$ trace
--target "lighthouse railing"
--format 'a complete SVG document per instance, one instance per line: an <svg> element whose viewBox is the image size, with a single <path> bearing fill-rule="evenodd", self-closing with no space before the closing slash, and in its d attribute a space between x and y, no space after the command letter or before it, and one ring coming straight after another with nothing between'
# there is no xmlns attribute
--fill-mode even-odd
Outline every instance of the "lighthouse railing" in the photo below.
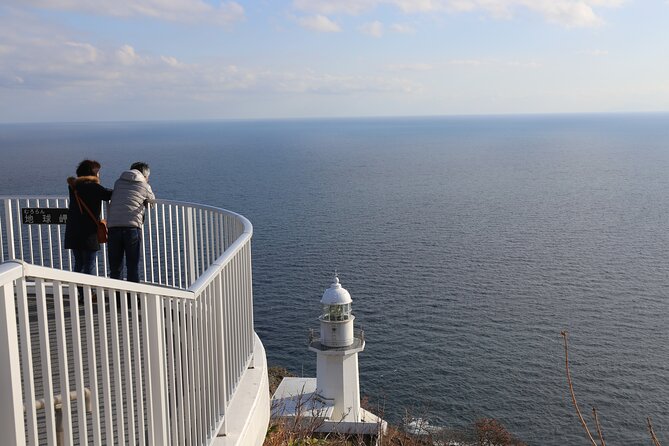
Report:
<svg viewBox="0 0 669 446"><path fill-rule="evenodd" d="M254 340L251 259L252 226L247 219L230 211L189 203L157 201L148 209L144 230L144 283L137 284L107 278L104 251L98 256L98 277L71 272L72 263L68 251L63 249L64 226L31 221L25 217L42 218L36 209L64 209L68 201L61 197L16 197L0 199L0 396L9 409L0 418L3 440L13 444L56 444L61 437L68 444L85 444L90 440L97 444L211 444L217 435L226 434L227 411L241 379L254 360Z"/></svg>

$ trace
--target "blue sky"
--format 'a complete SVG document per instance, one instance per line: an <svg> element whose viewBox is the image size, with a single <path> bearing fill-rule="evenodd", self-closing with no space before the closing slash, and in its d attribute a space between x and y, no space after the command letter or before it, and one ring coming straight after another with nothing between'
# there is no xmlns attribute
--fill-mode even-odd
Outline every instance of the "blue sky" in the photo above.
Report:
<svg viewBox="0 0 669 446"><path fill-rule="evenodd" d="M244 2L201 0L4 0L0 6L0 122L219 119L541 113L669 111L669 0L309 0Z"/></svg>

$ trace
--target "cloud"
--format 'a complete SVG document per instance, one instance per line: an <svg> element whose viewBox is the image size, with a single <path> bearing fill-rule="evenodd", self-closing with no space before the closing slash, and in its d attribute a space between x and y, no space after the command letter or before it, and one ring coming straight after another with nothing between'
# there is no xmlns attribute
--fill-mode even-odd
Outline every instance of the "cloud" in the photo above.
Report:
<svg viewBox="0 0 669 446"><path fill-rule="evenodd" d="M304 28L319 32L340 32L341 30L338 24L337 24L325 16L320 14L314 16L302 17L298 19L298 23Z"/></svg>
<svg viewBox="0 0 669 446"><path fill-rule="evenodd" d="M116 56L118 60L121 64L126 66L135 64L140 60L133 47L127 45L123 45L120 49L116 51Z"/></svg>
<svg viewBox="0 0 669 446"><path fill-rule="evenodd" d="M449 64L453 65L468 66L479 66L488 63L488 62L482 60L474 59L455 59L449 61Z"/></svg>
<svg viewBox="0 0 669 446"><path fill-rule="evenodd" d="M76 64L80 64L93 62L97 59L99 55L97 49L90 44L70 41L65 43L65 45L70 47L73 51L70 52L70 62Z"/></svg>
<svg viewBox="0 0 669 446"><path fill-rule="evenodd" d="M172 67L178 67L183 66L175 57L171 56L161 56L160 59L168 65Z"/></svg>
<svg viewBox="0 0 669 446"><path fill-rule="evenodd" d="M612 7L618 7L623 5L627 0L590 0L589 3L593 5L599 6Z"/></svg>
<svg viewBox="0 0 669 446"><path fill-rule="evenodd" d="M216 25L227 25L244 19L244 8L234 1L223 1L215 5L210 2L199 0L109 0L105 1L97 0L6 0L6 4L20 7L31 6L43 9L75 11L91 14L119 17L148 17L159 20L186 23L210 23Z"/></svg>
<svg viewBox="0 0 669 446"><path fill-rule="evenodd" d="M543 66L541 63L534 61L508 61L505 63L507 66L514 67L526 68L535 69L540 68Z"/></svg>
<svg viewBox="0 0 669 446"><path fill-rule="evenodd" d="M539 2L535 4L530 3L527 7L544 16L548 21L570 27L595 27L603 24L603 20L597 16L592 7L592 6L583 1L577 2L567 2L561 1L559 2Z"/></svg>
<svg viewBox="0 0 669 446"><path fill-rule="evenodd" d="M257 69L229 63L213 62L198 64L181 61L169 54L156 55L144 52L127 43L118 47L106 47L75 39L64 30L44 22L18 20L14 17L0 17L0 42L3 42L0 53L0 102L11 96L38 94L67 101L75 97L83 103L116 103L121 100L141 102L148 104L174 100L183 103L193 103L222 101L231 94L242 93L283 94L347 94L393 92L410 94L421 90L421 84L395 76L369 76L326 73L299 69L278 71Z"/></svg>
<svg viewBox="0 0 669 446"><path fill-rule="evenodd" d="M394 32L402 34L411 34L415 33L415 29L409 25L396 23L396 24L391 25L391 30Z"/></svg>
<svg viewBox="0 0 669 446"><path fill-rule="evenodd" d="M368 76L358 76L332 75L320 73L308 72L304 73L267 73L258 80L265 82L270 80L274 86L272 90L291 93L344 94L366 92L390 92L414 93L422 90L422 86L417 83L403 79Z"/></svg>
<svg viewBox="0 0 669 446"><path fill-rule="evenodd" d="M375 9L380 6L391 5L403 12L411 14L481 12L485 13L496 19L508 19L513 17L516 11L524 9L529 10L543 17L546 21L569 27L593 27L602 25L604 21L595 10L601 8L612 8L619 7L627 0L293 0L293 6L298 10L324 14L341 14L358 15Z"/></svg>
<svg viewBox="0 0 669 446"><path fill-rule="evenodd" d="M432 65L424 63L414 63L412 64L395 64L387 66L387 69L391 71L403 71L422 72L429 71L433 69Z"/></svg>
<svg viewBox="0 0 669 446"><path fill-rule="evenodd" d="M297 10L316 12L323 14L337 14L342 13L352 15L358 15L365 11L367 11L375 8L375 7L382 2L378 0L294 0L293 5Z"/></svg>
<svg viewBox="0 0 669 446"><path fill-rule="evenodd" d="M539 68L543 66L541 63L534 61L501 60L491 59L454 59L449 61L449 65L468 67L489 66L502 67L504 66L509 67L513 67L535 69Z"/></svg>
<svg viewBox="0 0 669 446"><path fill-rule="evenodd" d="M360 27L360 31L373 37L379 38L383 36L384 27L382 23L378 21L366 23Z"/></svg>
<svg viewBox="0 0 669 446"><path fill-rule="evenodd" d="M599 57L608 56L609 52L605 50L595 49L591 50L589 50L579 51L577 54L593 56L594 57Z"/></svg>

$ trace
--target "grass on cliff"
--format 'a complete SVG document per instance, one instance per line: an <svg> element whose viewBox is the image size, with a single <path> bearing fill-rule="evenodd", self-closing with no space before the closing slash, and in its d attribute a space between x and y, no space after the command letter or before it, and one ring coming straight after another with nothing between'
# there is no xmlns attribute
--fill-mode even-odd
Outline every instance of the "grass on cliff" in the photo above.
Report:
<svg viewBox="0 0 669 446"><path fill-rule="evenodd" d="M497 419L483 418L478 420L467 429L453 430L446 429L420 435L412 434L402 427L388 426L388 431L381 439L378 446L432 446L436 445L447 446L526 446L526 444L514 437ZM264 444L264 446L362 446L368 444L364 438L330 434L325 436L316 432L319 426L317 422L299 418L287 420L283 419L271 420ZM269 367L269 379L270 395L274 393L283 378L295 376L286 369L281 367ZM362 402L363 407L383 416L382 410L376 408L364 407L368 404ZM407 422L415 419L408 414L405 418Z"/></svg>

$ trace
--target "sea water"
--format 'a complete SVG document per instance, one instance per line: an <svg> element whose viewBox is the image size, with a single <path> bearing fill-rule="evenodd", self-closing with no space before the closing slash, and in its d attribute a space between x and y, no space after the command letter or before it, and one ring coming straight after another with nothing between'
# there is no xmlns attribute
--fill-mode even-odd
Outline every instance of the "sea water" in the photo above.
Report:
<svg viewBox="0 0 669 446"><path fill-rule="evenodd" d="M248 217L254 225L253 262L255 326L271 364L285 366L297 375L315 376L316 356L307 350L308 329L318 328L319 300L337 270L343 286L352 294L356 326L364 328L367 345L359 357L362 393L391 420L399 421L406 412L440 426L461 427L480 417L496 417L529 445L587 445L570 400L565 373L561 330L568 330L574 389L588 419L591 405L597 407L607 441L619 445L650 444L644 417L652 416L661 442L669 442L669 114L638 114L257 121L0 125L0 195L67 194L66 181L82 158L94 158L102 162L101 180L108 187L135 160L151 164L151 185L159 198L198 202L230 209Z"/></svg>

